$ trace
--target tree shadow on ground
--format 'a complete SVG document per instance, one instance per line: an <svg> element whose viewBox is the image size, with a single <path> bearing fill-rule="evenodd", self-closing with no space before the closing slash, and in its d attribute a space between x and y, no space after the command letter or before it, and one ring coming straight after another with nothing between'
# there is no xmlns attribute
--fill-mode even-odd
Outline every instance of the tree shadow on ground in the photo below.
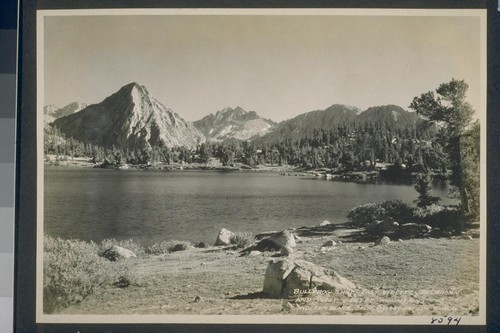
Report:
<svg viewBox="0 0 500 333"><path fill-rule="evenodd" d="M230 298L230 299L237 300L241 300L256 299L269 298L262 292L254 292L250 293L241 295L237 295Z"/></svg>

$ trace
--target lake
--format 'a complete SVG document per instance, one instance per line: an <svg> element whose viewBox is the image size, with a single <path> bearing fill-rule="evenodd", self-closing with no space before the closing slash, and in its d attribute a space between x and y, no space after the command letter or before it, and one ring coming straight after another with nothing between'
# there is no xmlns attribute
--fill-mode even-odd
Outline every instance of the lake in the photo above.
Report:
<svg viewBox="0 0 500 333"><path fill-rule="evenodd" d="M275 173L249 172L185 171L174 172L149 170L117 170L53 167L46 166L44 188L44 232L52 237L73 238L98 242L106 238L125 239L132 238L145 246L164 240L187 240L195 242L203 241L213 244L221 227L234 231L246 231L254 234L267 231L318 224L324 220L336 223L347 222L346 213L357 205L394 199L412 202L418 196L412 185L378 184L361 184L330 181L306 177L281 176ZM442 197L445 204L453 201L447 197L447 186L442 184L433 188L433 195Z"/></svg>

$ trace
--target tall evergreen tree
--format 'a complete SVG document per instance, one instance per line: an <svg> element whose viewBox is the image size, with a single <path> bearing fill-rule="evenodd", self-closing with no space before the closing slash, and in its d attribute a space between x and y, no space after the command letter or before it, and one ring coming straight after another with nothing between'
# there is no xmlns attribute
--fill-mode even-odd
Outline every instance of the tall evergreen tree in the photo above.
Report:
<svg viewBox="0 0 500 333"><path fill-rule="evenodd" d="M409 108L414 110L419 114L427 118L429 121L442 124L446 131L447 140L446 149L449 157L451 172L450 183L458 188L460 195L462 218L462 224L465 217L472 213L471 206L471 201L477 201L480 199L472 196L478 196L478 192L471 187L474 182L471 178L477 177L474 172L470 172L470 168L477 168L470 163L467 163L466 159L465 140L471 128L472 115L474 111L469 103L465 101L468 86L465 81L452 79L450 82L441 84L436 90L437 96L431 91L414 98Z"/></svg>

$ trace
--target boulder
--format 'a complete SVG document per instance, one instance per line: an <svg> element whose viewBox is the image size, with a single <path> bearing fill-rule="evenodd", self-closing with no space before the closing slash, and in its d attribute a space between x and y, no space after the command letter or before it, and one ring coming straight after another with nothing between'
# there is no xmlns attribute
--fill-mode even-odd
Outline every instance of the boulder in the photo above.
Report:
<svg viewBox="0 0 500 333"><path fill-rule="evenodd" d="M263 293L269 297L276 298L287 298L294 295L294 291L298 290L305 291L310 291L315 289L320 290L338 291L343 290L351 290L355 288L354 284L348 280L342 277L332 270L314 264L303 260L282 259L277 261L269 263L265 275Z"/></svg>
<svg viewBox="0 0 500 333"><path fill-rule="evenodd" d="M383 235L384 234L391 234L397 232L399 229L399 225L397 222L391 221L384 221L376 220L367 225L366 228L367 231L373 234Z"/></svg>
<svg viewBox="0 0 500 333"><path fill-rule="evenodd" d="M318 225L320 226L325 226L330 224L330 222L326 220L325 220Z"/></svg>
<svg viewBox="0 0 500 333"><path fill-rule="evenodd" d="M433 228L428 225L424 224L410 223L406 223L408 224L402 224L399 229L399 234L400 238L404 238L403 239L424 237L430 235L432 229Z"/></svg>
<svg viewBox="0 0 500 333"><path fill-rule="evenodd" d="M381 238L376 240L374 244L376 246L377 246L379 245L384 246L390 243L391 242L389 238L390 237L385 236Z"/></svg>
<svg viewBox="0 0 500 333"><path fill-rule="evenodd" d="M280 255L281 254L283 256L288 256L294 253L295 252L293 248L286 246L282 248L281 249Z"/></svg>
<svg viewBox="0 0 500 333"><path fill-rule="evenodd" d="M219 232L216 240L214 245L216 246L229 245L230 243L231 237L234 236L234 233L224 228L222 228Z"/></svg>
<svg viewBox="0 0 500 333"><path fill-rule="evenodd" d="M105 251L104 250L103 257L111 261L115 261L121 259L127 259L132 257L136 257L135 253L125 248L115 245L113 245L113 246Z"/></svg>
<svg viewBox="0 0 500 333"><path fill-rule="evenodd" d="M295 238L293 234L289 231L288 230L284 230L269 237L269 240L274 243L280 248L289 247L295 247L296 245Z"/></svg>
<svg viewBox="0 0 500 333"><path fill-rule="evenodd" d="M325 242L322 246L323 247L332 247L336 245L337 244L336 242L332 240L329 240Z"/></svg>

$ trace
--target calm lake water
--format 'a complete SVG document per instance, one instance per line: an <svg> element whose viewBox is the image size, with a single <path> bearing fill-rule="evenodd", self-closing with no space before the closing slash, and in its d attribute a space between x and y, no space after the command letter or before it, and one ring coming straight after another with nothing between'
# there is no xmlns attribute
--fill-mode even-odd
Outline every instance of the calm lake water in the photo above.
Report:
<svg viewBox="0 0 500 333"><path fill-rule="evenodd" d="M391 199L399 199L412 202L418 196L412 185L370 184L361 184L338 182L302 177L288 177L270 173L195 171L169 172L164 171L112 170L45 167L44 232L54 237L99 241L106 238L125 239L132 238L146 246L158 241L175 239L213 243L220 228L226 228L233 231L246 231L254 233L317 224L325 220L335 223L344 223L349 210L358 205L371 202L380 202ZM438 186L433 188L433 194L444 198L443 203L449 203L446 186Z"/></svg>

